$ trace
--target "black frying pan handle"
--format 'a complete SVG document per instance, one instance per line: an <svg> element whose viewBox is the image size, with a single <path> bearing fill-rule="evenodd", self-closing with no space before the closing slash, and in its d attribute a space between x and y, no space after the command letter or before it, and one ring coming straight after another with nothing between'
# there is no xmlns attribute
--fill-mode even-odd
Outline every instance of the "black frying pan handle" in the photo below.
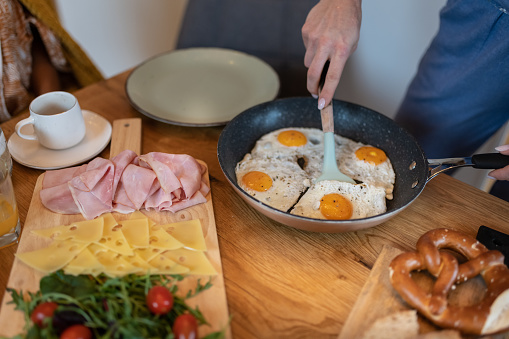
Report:
<svg viewBox="0 0 509 339"><path fill-rule="evenodd" d="M495 169L502 168L509 165L509 156L498 153L488 153L484 154L476 154L471 157L473 165L474 164L473 168L484 169Z"/></svg>

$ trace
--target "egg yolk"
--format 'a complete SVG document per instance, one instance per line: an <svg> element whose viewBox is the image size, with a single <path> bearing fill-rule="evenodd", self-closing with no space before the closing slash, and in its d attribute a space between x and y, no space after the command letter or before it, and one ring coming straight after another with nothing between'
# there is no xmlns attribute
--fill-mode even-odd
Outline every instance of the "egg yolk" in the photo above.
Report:
<svg viewBox="0 0 509 339"><path fill-rule="evenodd" d="M307 140L306 136L302 133L298 131L294 130L287 130L280 133L279 133L278 137L278 141L282 144L286 146L302 146L306 144Z"/></svg>
<svg viewBox="0 0 509 339"><path fill-rule="evenodd" d="M367 162L371 163L375 165L379 165L384 162L386 161L387 157L384 151L378 148L369 146L365 146L358 149L355 153L356 157L360 160L363 160Z"/></svg>
<svg viewBox="0 0 509 339"><path fill-rule="evenodd" d="M351 202L346 198L342 195L335 193L324 195L320 201L320 211L326 219L335 220L346 220L351 218L353 213L353 207Z"/></svg>
<svg viewBox="0 0 509 339"><path fill-rule="evenodd" d="M251 171L244 175L242 179L244 185L251 189L261 192L267 191L271 187L273 182L270 176L265 173L258 171Z"/></svg>

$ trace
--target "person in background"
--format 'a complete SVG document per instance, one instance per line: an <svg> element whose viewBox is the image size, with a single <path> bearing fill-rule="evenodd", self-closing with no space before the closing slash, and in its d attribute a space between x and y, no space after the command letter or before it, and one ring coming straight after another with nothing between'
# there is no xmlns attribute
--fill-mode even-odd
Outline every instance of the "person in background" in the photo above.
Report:
<svg viewBox="0 0 509 339"><path fill-rule="evenodd" d="M99 71L77 44L61 26L51 0L0 0L0 62L2 66L0 70L0 122L5 121L27 108L30 102L34 97L49 91L60 90L71 90L104 79Z"/></svg>
<svg viewBox="0 0 509 339"><path fill-rule="evenodd" d="M258 57L274 68L280 78L280 90L277 97L309 96L306 87L306 76L307 70L302 61L305 51L302 41L301 30L303 24L310 9L316 4L316 0L188 0L176 48L181 49L197 47L210 47L231 49L242 52Z"/></svg>
<svg viewBox="0 0 509 339"><path fill-rule="evenodd" d="M421 60L418 70L395 117L395 121L415 136L428 158L441 158L467 156L472 154L509 119L509 0L448 0L440 13L440 28ZM304 62L307 69L307 90L318 99L318 108L322 108L331 100L338 85L345 64L357 47L362 17L361 0L321 0L311 9L302 28L303 41L306 48ZM318 96L318 83L323 66L327 60L331 61L322 92ZM501 180L509 180L509 166L490 172L489 176ZM498 152L509 155L509 145L497 147Z"/></svg>

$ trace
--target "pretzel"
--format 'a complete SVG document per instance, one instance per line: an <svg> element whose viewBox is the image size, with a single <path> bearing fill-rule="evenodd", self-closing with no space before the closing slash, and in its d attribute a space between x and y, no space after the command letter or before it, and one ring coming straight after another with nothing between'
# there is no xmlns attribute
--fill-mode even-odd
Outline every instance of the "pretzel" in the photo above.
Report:
<svg viewBox="0 0 509 339"><path fill-rule="evenodd" d="M509 269L504 264L504 256L499 251L490 250L473 238L459 232L443 228L430 231L421 236L416 245L417 251L402 253L393 260L390 265L390 280L393 287L407 303L428 319L440 327L456 329L467 334L485 335L497 333L509 329ZM473 278L480 274L486 283L486 292L484 298L478 304L460 307L448 304L447 298L451 289L455 288L454 284L459 284ZM436 278L430 294L421 289L411 277L411 272L417 270L426 270ZM457 258L450 253L439 249L448 249L461 254L469 261L459 264Z"/></svg>

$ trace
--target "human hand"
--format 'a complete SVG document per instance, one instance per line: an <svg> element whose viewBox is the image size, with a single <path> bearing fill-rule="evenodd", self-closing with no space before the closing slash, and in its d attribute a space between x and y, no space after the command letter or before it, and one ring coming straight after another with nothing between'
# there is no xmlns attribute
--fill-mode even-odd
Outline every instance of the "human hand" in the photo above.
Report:
<svg viewBox="0 0 509 339"><path fill-rule="evenodd" d="M307 89L314 96L318 97L318 86L322 70L326 61L330 59L330 64L326 79L318 101L318 108L321 109L332 100L342 74L346 61L355 50L359 39L362 12L361 7L361 0L322 0L311 9L302 28L303 39L306 50L304 64L308 68L307 79Z"/></svg>
<svg viewBox="0 0 509 339"><path fill-rule="evenodd" d="M509 180L509 166L506 166L506 167L494 170L488 173L488 176L498 180ZM504 145L496 147L495 150L499 151L501 154L508 155L509 157L509 143L508 145Z"/></svg>

